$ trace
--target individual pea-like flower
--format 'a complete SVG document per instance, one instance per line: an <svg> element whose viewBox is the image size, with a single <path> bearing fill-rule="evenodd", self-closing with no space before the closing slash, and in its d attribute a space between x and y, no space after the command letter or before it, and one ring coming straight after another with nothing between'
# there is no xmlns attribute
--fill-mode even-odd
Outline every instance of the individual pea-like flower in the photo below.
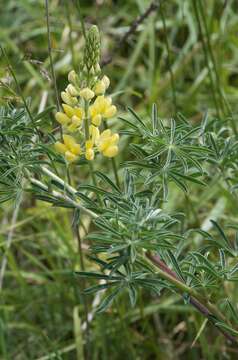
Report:
<svg viewBox="0 0 238 360"><path fill-rule="evenodd" d="M102 118L110 118L116 115L117 109L115 105L112 105L112 100L110 97L106 97L102 95L97 97L93 104L89 107L89 113L91 117L92 121L92 124L96 126L100 126Z"/></svg>
<svg viewBox="0 0 238 360"><path fill-rule="evenodd" d="M80 97L87 101L92 99L95 95L93 91L90 88L86 87L88 88L83 88L79 93Z"/></svg>
<svg viewBox="0 0 238 360"><path fill-rule="evenodd" d="M94 87L94 91L96 95L100 95L105 93L105 92L109 86L110 85L110 81L108 77L107 76L103 76L103 78L101 80L97 81Z"/></svg>
<svg viewBox="0 0 238 360"><path fill-rule="evenodd" d="M74 106L78 104L78 102L77 97L75 97L71 95L68 92L64 91L66 92L61 92L61 97L63 101L67 104L71 106Z"/></svg>
<svg viewBox="0 0 238 360"><path fill-rule="evenodd" d="M65 156L66 160L71 163L71 162L75 161L82 152L81 147L72 136L64 134L63 136L63 140L64 142L62 143L58 141L54 144L56 151L57 151Z"/></svg>
<svg viewBox="0 0 238 360"><path fill-rule="evenodd" d="M92 140L87 140L85 144L85 158L90 161L94 159L95 153L94 154L93 144Z"/></svg>
<svg viewBox="0 0 238 360"><path fill-rule="evenodd" d="M64 108L64 113L62 112L57 112L55 115L56 120L62 125L70 132L74 132L78 130L81 126L83 121L84 114L84 110L80 107L76 107L74 108L66 104L62 104L63 110Z"/></svg>
<svg viewBox="0 0 238 360"><path fill-rule="evenodd" d="M112 134L110 129L105 129L101 134L97 142L97 147L100 153L101 152L105 157L109 157L110 158L116 156L118 152L118 148L119 136L117 133Z"/></svg>
<svg viewBox="0 0 238 360"><path fill-rule="evenodd" d="M75 84L77 82L78 78L78 77L75 71L73 70L71 70L68 75L68 81L73 84Z"/></svg>

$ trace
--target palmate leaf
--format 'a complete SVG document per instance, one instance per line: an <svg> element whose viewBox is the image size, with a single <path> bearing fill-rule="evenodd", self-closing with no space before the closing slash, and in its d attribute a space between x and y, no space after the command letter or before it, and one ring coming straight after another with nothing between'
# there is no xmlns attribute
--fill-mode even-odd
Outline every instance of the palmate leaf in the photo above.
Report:
<svg viewBox="0 0 238 360"><path fill-rule="evenodd" d="M40 166L43 164L48 163L47 158L48 151L46 146L42 145L41 140L38 133L36 133L36 129L32 127L32 123L27 112L24 108L15 108L11 106L0 107L0 184L1 182L0 202L17 199L20 189L23 190L23 179L28 179L32 173L39 175L40 173Z"/></svg>

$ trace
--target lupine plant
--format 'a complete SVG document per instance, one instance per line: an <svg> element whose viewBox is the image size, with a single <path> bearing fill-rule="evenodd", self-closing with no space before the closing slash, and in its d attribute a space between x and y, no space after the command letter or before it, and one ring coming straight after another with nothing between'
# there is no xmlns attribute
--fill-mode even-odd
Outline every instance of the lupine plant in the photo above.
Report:
<svg viewBox="0 0 238 360"><path fill-rule="evenodd" d="M57 207L65 207L74 212L74 228L80 227L85 217L92 219L88 234L85 240L89 247L88 257L95 270L85 269L74 271L74 282L86 277L88 286L83 290L84 295L99 294L100 301L95 314L110 310L124 293L128 294L128 302L133 308L137 303L138 293L152 294L159 298L162 293L171 292L179 294L182 302L193 307L233 345L237 347L238 325L237 309L227 296L227 289L232 290L238 282L238 237L237 228L231 224L225 229L216 221L212 221L213 234L200 228L200 224L194 221L194 227L186 227L186 214L180 206L179 199L185 196L188 200L204 186L212 190L214 182L220 182L220 186L237 202L237 167L238 147L237 136L233 126L227 121L210 117L207 113L199 124L188 121L179 113L172 119L160 119L156 103L152 107L150 116L140 116L129 107L127 115L117 116L117 109L108 95L110 81L100 68L100 39L97 27L93 25L87 32L84 53L78 72L73 70L68 73L69 84L61 94L62 108L54 114L56 122L52 124L49 115L52 111L51 107L36 115L31 113L29 103L24 99L25 108L2 107L0 127L0 202L12 200L19 206L23 192L31 193L34 197ZM127 148L127 159L118 168L113 158L120 153L119 134L111 131L111 125L120 123L120 135L129 144ZM114 168L115 181L102 170L96 172L92 165L101 160L102 154ZM81 168L89 167L92 179L72 183L70 174L76 174L80 180ZM176 211L169 209L170 197L176 194L178 207ZM12 74L18 87L17 79L12 69ZM118 172L123 175L118 179Z"/></svg>

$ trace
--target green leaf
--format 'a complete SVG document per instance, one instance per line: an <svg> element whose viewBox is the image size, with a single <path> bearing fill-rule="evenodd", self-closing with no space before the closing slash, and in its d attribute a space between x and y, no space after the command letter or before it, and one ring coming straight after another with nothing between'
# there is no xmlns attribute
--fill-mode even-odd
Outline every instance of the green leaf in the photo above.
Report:
<svg viewBox="0 0 238 360"><path fill-rule="evenodd" d="M98 307L96 311L97 313L101 313L107 310L111 305L114 300L122 289L121 287L118 287L114 289L109 296L106 296L102 301Z"/></svg>

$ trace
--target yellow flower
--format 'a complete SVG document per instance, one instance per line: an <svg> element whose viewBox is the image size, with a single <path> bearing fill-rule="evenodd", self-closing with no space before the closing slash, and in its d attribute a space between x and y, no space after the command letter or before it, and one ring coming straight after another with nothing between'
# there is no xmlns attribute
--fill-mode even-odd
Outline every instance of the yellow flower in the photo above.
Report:
<svg viewBox="0 0 238 360"><path fill-rule="evenodd" d="M76 107L74 108L66 104L62 104L63 109L67 116L71 118L72 117L75 115L76 116L82 120L84 116L84 110L82 108L78 107Z"/></svg>
<svg viewBox="0 0 238 360"><path fill-rule="evenodd" d="M80 155L81 151L81 149L80 144L77 144L75 139L72 136L64 134L63 137L64 143L68 150L75 154L76 155Z"/></svg>
<svg viewBox="0 0 238 360"><path fill-rule="evenodd" d="M92 118L92 124L96 126L100 126L102 118L103 117L99 114L98 114L93 117Z"/></svg>
<svg viewBox="0 0 238 360"><path fill-rule="evenodd" d="M101 122L102 117L107 118L114 117L117 111L116 106L112 105L112 100L110 97L98 96L94 102L89 108L89 113L91 117L93 125L99 126ZM100 116L101 118L99 118L99 114Z"/></svg>
<svg viewBox="0 0 238 360"><path fill-rule="evenodd" d="M75 71L73 70L71 70L68 75L68 78L69 82L74 84L77 80L78 77Z"/></svg>
<svg viewBox="0 0 238 360"><path fill-rule="evenodd" d="M65 153L65 157L67 161L71 163L72 162L74 162L77 158L77 156L71 152L70 151L66 151Z"/></svg>
<svg viewBox="0 0 238 360"><path fill-rule="evenodd" d="M90 125L89 129L89 133L91 137L92 144L97 144L100 138L100 134L99 130L96 126L92 125Z"/></svg>
<svg viewBox="0 0 238 360"><path fill-rule="evenodd" d="M85 100L87 100L87 101L92 99L93 98L95 94L94 93L91 89L87 88L83 88L79 93L80 97L81 97Z"/></svg>
<svg viewBox="0 0 238 360"><path fill-rule="evenodd" d="M62 143L58 141L54 144L54 146L56 151L62 154L65 154L66 150L67 152L67 147Z"/></svg>
<svg viewBox="0 0 238 360"><path fill-rule="evenodd" d="M82 108L78 107L79 108L74 108L66 104L62 104L65 114L63 113L58 113L61 115L56 114L56 118L58 122L59 122L67 127L68 131L73 132L77 131L78 129L82 124L83 119L84 115L84 111Z"/></svg>
<svg viewBox="0 0 238 360"><path fill-rule="evenodd" d="M96 95L104 94L106 89L106 87L103 81L101 80L97 82L94 87L94 91Z"/></svg>
<svg viewBox="0 0 238 360"><path fill-rule="evenodd" d="M109 108L108 107L104 113L104 115L106 118L110 118L114 116L115 116L115 115L117 111L117 109L115 105L111 105Z"/></svg>
<svg viewBox="0 0 238 360"><path fill-rule="evenodd" d="M61 97L63 101L67 104L71 106L74 106L78 104L78 102L77 98L70 95L69 93L65 92L61 92Z"/></svg>
<svg viewBox="0 0 238 360"><path fill-rule="evenodd" d="M54 144L56 151L57 151L62 154L64 154L67 161L72 162L76 160L79 154L80 155L82 153L80 144L78 144L74 138L72 136L64 134L63 137L64 144L58 141Z"/></svg>
<svg viewBox="0 0 238 360"><path fill-rule="evenodd" d="M73 96L78 96L79 94L79 93L76 89L72 84L69 84L66 88L66 92L72 96L75 97Z"/></svg>
<svg viewBox="0 0 238 360"><path fill-rule="evenodd" d="M90 161L94 160L94 150L92 149L86 149L85 156L86 159Z"/></svg>
<svg viewBox="0 0 238 360"><path fill-rule="evenodd" d="M61 112L57 112L55 115L55 117L57 121L58 122L62 125L66 125L70 122L70 118L65 114Z"/></svg>
<svg viewBox="0 0 238 360"><path fill-rule="evenodd" d="M93 144L92 140L87 140L85 144L85 149L86 147L85 154L85 158L90 161L92 161L94 159L94 155Z"/></svg>
<svg viewBox="0 0 238 360"><path fill-rule="evenodd" d="M104 83L106 90L109 86L110 84L110 80L105 74L102 79L102 82Z"/></svg>
<svg viewBox="0 0 238 360"><path fill-rule="evenodd" d="M98 141L98 149L104 156L109 157L113 157L117 155L118 151L118 146L119 136L117 133L113 134L111 134L111 130L109 129L107 129L102 132Z"/></svg>

